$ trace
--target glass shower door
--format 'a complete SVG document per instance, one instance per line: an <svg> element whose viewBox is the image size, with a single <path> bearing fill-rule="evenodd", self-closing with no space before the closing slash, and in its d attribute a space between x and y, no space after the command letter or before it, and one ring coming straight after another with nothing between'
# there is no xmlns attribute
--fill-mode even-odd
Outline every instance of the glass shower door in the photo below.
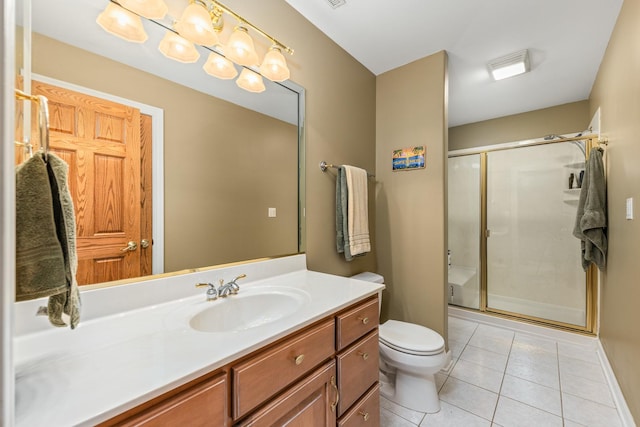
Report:
<svg viewBox="0 0 640 427"><path fill-rule="evenodd" d="M476 309L480 309L480 237L481 179L480 154L475 154L448 158L448 246L450 263L448 273L448 292L450 304Z"/></svg>
<svg viewBox="0 0 640 427"><path fill-rule="evenodd" d="M579 191L577 181L584 164L584 154L576 144L567 142L491 152L487 154L487 310L509 314L516 313L525 317L548 320L552 323L575 325L582 327L586 326L586 279L580 263L580 242L572 234L576 214Z"/></svg>

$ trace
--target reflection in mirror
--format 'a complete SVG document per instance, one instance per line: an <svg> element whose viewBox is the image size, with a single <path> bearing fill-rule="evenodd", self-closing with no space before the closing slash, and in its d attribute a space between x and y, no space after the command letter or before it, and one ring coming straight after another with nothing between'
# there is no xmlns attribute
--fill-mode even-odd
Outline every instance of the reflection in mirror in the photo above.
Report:
<svg viewBox="0 0 640 427"><path fill-rule="evenodd" d="M291 82L279 84L265 80L266 91L258 95L238 89L235 82L215 79L202 70L208 52L203 48L198 62L186 65L163 57L157 47L167 29L143 19L149 39L144 44L128 43L105 32L95 23L107 0L33 0L31 45L24 48L24 58L31 58L31 67L22 68L22 86L50 98L52 150L69 163L72 174L70 185L76 211L79 260L78 280L87 285L137 276L191 269L251 259L292 254L303 250L304 228L301 214L304 209L300 162L304 152L302 133L305 91ZM177 0L168 4L186 6L189 2Z"/></svg>

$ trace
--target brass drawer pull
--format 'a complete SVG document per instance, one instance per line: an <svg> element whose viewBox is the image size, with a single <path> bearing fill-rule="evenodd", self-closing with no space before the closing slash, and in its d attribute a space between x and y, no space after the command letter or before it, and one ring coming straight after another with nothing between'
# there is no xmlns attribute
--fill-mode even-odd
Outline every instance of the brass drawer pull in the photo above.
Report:
<svg viewBox="0 0 640 427"><path fill-rule="evenodd" d="M339 402L340 398L339 390L338 389L335 376L331 376L330 382L331 386L335 389L336 393L336 398L335 402L332 402L330 406L332 412L335 412L337 406Z"/></svg>
<svg viewBox="0 0 640 427"><path fill-rule="evenodd" d="M357 413L362 416L364 421L368 421L369 417L369 413L362 410L361 410Z"/></svg>
<svg viewBox="0 0 640 427"><path fill-rule="evenodd" d="M369 320L369 318L367 317L359 316L357 319L361 321L364 325L368 324Z"/></svg>
<svg viewBox="0 0 640 427"><path fill-rule="evenodd" d="M296 365L301 365L304 360L305 357L304 354L297 355L294 359Z"/></svg>
<svg viewBox="0 0 640 427"><path fill-rule="evenodd" d="M362 357L364 359L362 360L367 360L369 356L367 352L358 351L357 354L357 355Z"/></svg>

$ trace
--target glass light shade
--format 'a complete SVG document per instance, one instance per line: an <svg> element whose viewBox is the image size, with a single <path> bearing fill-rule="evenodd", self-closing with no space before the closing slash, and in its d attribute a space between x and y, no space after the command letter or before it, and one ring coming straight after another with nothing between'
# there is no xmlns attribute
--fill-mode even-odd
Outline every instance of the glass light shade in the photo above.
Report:
<svg viewBox="0 0 640 427"><path fill-rule="evenodd" d="M163 0L118 0L118 3L129 10L139 15L149 19L162 19L166 15L168 8Z"/></svg>
<svg viewBox="0 0 640 427"><path fill-rule="evenodd" d="M199 3L195 2L188 5L184 11L179 21L175 24L175 28L181 36L190 41L205 46L211 46L218 43L218 37L214 30L209 12Z"/></svg>
<svg viewBox="0 0 640 427"><path fill-rule="evenodd" d="M286 61L281 52L280 48L276 46L272 46L265 56L260 67L261 74L273 81L280 82L289 79L290 75L290 72L287 66Z"/></svg>
<svg viewBox="0 0 640 427"><path fill-rule="evenodd" d="M254 45L253 41L245 27L240 26L236 26L228 41L225 51L230 60L240 65L247 66L252 66L257 65L259 61Z"/></svg>
<svg viewBox="0 0 640 427"><path fill-rule="evenodd" d="M215 77L222 79L231 79L236 77L238 73L233 63L224 57L218 54L214 53L210 53L208 58L203 67L204 71L208 74Z"/></svg>
<svg viewBox="0 0 640 427"><path fill-rule="evenodd" d="M263 92L265 90L265 86L263 82L262 77L258 74L250 70L245 68L241 73L239 77L236 81L237 86L241 88L250 92L257 93Z"/></svg>
<svg viewBox="0 0 640 427"><path fill-rule="evenodd" d="M140 17L129 11L111 2L109 2L103 12L99 14L96 21L104 30L111 34L131 42L142 43L147 40L148 37L142 25Z"/></svg>
<svg viewBox="0 0 640 427"><path fill-rule="evenodd" d="M159 46L159 50L167 57L174 60L184 63L191 63L195 62L199 59L200 55L193 43L170 31L167 31Z"/></svg>

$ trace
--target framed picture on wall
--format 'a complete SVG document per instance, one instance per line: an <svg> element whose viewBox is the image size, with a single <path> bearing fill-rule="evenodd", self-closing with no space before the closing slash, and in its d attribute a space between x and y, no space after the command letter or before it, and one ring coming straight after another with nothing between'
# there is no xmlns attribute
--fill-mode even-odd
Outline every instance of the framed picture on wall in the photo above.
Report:
<svg viewBox="0 0 640 427"><path fill-rule="evenodd" d="M392 171L405 171L426 168L426 146L414 146L416 147L411 147L393 150L392 161Z"/></svg>

